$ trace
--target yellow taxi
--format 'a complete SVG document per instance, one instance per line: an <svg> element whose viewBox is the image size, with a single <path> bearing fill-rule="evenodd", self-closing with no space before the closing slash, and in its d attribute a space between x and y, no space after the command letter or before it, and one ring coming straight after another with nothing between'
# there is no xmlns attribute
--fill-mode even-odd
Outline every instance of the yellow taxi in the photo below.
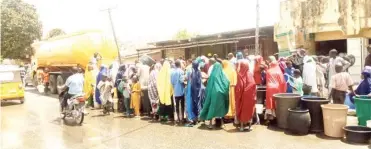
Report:
<svg viewBox="0 0 371 149"><path fill-rule="evenodd" d="M17 66L12 66L0 65L0 100L19 100L22 105L24 102L24 87L23 82L21 76L22 69Z"/></svg>

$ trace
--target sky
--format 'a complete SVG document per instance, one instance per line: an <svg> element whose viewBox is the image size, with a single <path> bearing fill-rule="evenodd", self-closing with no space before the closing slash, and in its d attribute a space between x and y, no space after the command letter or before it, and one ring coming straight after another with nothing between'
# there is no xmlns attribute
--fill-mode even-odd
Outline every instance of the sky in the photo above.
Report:
<svg viewBox="0 0 371 149"><path fill-rule="evenodd" d="M97 29L110 32L111 30L107 11L102 10L113 7L112 14L113 22L118 39L122 42L149 42L167 40L171 39L180 29L186 29L191 32L195 32L199 34L206 34L250 28L255 28L256 24L256 0L23 0L28 3L33 4L36 8L43 26L43 31L44 35L53 28L60 28L69 33L90 29ZM274 25L279 19L279 2L282 0L260 0L260 26Z"/></svg>

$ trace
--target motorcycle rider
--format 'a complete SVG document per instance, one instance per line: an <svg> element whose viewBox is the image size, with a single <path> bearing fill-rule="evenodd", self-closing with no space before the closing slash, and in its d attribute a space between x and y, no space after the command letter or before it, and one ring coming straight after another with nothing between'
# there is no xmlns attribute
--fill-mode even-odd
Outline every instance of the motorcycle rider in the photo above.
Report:
<svg viewBox="0 0 371 149"><path fill-rule="evenodd" d="M64 96L62 104L62 108L65 108L67 105L67 100L72 97L76 95L81 95L83 94L84 76L79 73L79 69L77 67L73 67L72 70L73 75L69 76L65 83L64 87L63 85L63 90L65 90L68 88L67 94L66 92L64 95Z"/></svg>

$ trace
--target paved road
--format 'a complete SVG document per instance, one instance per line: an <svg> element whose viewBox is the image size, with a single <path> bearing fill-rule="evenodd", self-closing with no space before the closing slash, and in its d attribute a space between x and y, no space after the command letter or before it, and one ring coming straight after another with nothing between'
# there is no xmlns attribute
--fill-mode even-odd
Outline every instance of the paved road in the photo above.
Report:
<svg viewBox="0 0 371 149"><path fill-rule="evenodd" d="M236 132L232 125L227 125L221 130L207 130L199 126L191 128L168 125L150 121L148 120L123 118L121 114L112 114L108 116L101 116L99 111L90 111L82 126L75 126L67 121L63 121L59 119L58 106L58 100L54 97L49 97L38 94L33 90L29 90L26 94L26 100L24 104L19 104L15 102L3 102L1 108L1 149L117 149L150 149L154 148L167 149L189 149L196 148L215 149L219 148L224 149L237 149L241 148L248 149L367 149L368 145L353 145L347 144L340 140L327 138L322 135L317 135L295 136L287 134L280 130L269 128L265 126L254 126L253 132Z"/></svg>

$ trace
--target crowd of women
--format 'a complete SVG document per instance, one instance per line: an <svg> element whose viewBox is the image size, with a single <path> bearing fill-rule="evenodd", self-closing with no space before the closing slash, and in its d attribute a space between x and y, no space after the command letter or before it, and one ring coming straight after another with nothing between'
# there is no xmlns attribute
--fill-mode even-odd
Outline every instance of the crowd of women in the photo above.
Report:
<svg viewBox="0 0 371 149"><path fill-rule="evenodd" d="M344 75L339 75L338 79L334 79L337 73L346 72L350 64L346 59L339 57L336 50L330 51L329 57L315 56L307 56L305 50L300 50L289 57L277 59L274 55L265 60L260 56L248 56L244 57L242 53L238 52L235 58L234 54L230 53L227 60L222 60L216 55L201 56L194 59L185 61L181 58L177 59L166 59L156 62L150 66L138 62L134 65L111 66L111 68L102 65L95 81L99 82L102 76L107 76L113 78L113 83L117 90L119 100L118 110L123 112L128 117L134 116L139 117L145 115L152 116L154 120L169 121L176 121L180 124L184 124L191 127L200 122L210 121L210 128L221 126L222 121L229 121L234 123L236 127L243 131L251 128L252 120L254 116L256 100L256 92L257 86L266 86L265 117L267 121L274 119L276 106L272 95L279 93L295 93L306 96L332 97L332 95L328 96L325 91L327 88L333 94L337 95L339 90L339 84L344 83ZM86 89L87 96L92 102L93 98L99 105L100 98L98 89L94 95L92 89ZM86 72L85 77L86 86L90 86L95 79L87 79L90 74ZM370 74L365 72L364 75L365 80L369 80ZM113 71L114 67L118 67L118 72ZM352 82L345 82L348 87ZM88 70L94 74L93 69Z"/></svg>

